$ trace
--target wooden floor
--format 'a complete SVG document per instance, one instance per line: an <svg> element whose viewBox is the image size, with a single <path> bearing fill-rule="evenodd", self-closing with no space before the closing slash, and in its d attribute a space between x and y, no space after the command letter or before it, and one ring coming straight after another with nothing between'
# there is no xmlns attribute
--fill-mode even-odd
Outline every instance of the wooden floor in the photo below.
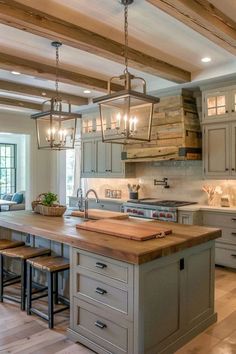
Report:
<svg viewBox="0 0 236 354"><path fill-rule="evenodd" d="M6 301L4 304L0 304L0 354L16 353L21 354L90 354L94 353L81 345L72 343L66 336L66 329L68 325L69 313L65 312L57 315L55 329L49 330L46 322L35 316L27 316L25 312L21 312L18 305ZM218 322L197 337L175 353L178 354L236 354L236 272L222 268L216 268L216 309L218 313Z"/></svg>

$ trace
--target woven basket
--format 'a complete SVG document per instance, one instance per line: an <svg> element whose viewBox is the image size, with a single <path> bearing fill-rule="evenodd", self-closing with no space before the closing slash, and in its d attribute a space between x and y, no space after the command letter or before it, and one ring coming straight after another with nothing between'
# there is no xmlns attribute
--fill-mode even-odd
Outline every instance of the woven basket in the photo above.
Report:
<svg viewBox="0 0 236 354"><path fill-rule="evenodd" d="M51 207L40 204L39 204L35 207L34 211L37 212L42 215L47 216L56 216L60 217L61 216L65 213L66 209L66 207L61 205L53 206Z"/></svg>
<svg viewBox="0 0 236 354"><path fill-rule="evenodd" d="M40 194L39 194L35 201L32 201L31 206L32 206L32 210L36 212L38 212L37 210L37 206L42 203L43 196L47 194L46 193L42 193Z"/></svg>

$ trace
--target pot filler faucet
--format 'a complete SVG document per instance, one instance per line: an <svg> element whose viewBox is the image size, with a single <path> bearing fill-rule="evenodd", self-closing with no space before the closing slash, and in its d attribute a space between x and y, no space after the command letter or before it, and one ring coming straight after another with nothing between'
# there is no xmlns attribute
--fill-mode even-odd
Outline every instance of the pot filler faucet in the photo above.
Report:
<svg viewBox="0 0 236 354"><path fill-rule="evenodd" d="M84 201L84 218L85 220L88 219L88 203L89 199L88 197L90 193L93 193L94 194L96 199L96 203L99 203L100 201L96 192L94 189L89 189L86 193Z"/></svg>

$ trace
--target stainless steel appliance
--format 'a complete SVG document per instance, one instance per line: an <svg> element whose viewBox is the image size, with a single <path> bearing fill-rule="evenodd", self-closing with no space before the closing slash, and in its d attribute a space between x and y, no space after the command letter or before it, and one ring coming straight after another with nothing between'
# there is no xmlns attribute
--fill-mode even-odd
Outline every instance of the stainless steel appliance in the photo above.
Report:
<svg viewBox="0 0 236 354"><path fill-rule="evenodd" d="M133 200L129 200L123 204L123 210L131 216L136 217L153 219L166 221L177 222L178 218L177 213L179 207L187 205L196 204L196 202L181 201L169 200L160 200L152 198L143 198L145 199Z"/></svg>

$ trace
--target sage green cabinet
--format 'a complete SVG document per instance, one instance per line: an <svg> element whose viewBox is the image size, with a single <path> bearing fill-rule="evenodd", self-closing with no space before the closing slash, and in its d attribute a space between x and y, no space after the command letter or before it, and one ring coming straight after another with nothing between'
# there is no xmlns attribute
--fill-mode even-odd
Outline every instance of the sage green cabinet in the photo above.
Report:
<svg viewBox="0 0 236 354"><path fill-rule="evenodd" d="M216 321L216 315L214 309L214 242L212 241L139 265L131 264L75 248L71 248L70 289L71 313L70 326L68 330L69 338L85 345L97 353L104 354L172 354L185 343Z"/></svg>
<svg viewBox="0 0 236 354"><path fill-rule="evenodd" d="M125 163L121 161L121 155L123 148L123 146L119 144L105 143L100 140L102 139L86 139L82 141L82 160L81 177L90 178L115 178L130 177L134 177L134 165L132 164Z"/></svg>
<svg viewBox="0 0 236 354"><path fill-rule="evenodd" d="M203 133L203 140L204 162L204 173L205 177L214 178L235 178L236 174L235 172L236 166L236 122L228 122L220 124L208 124L204 126Z"/></svg>

